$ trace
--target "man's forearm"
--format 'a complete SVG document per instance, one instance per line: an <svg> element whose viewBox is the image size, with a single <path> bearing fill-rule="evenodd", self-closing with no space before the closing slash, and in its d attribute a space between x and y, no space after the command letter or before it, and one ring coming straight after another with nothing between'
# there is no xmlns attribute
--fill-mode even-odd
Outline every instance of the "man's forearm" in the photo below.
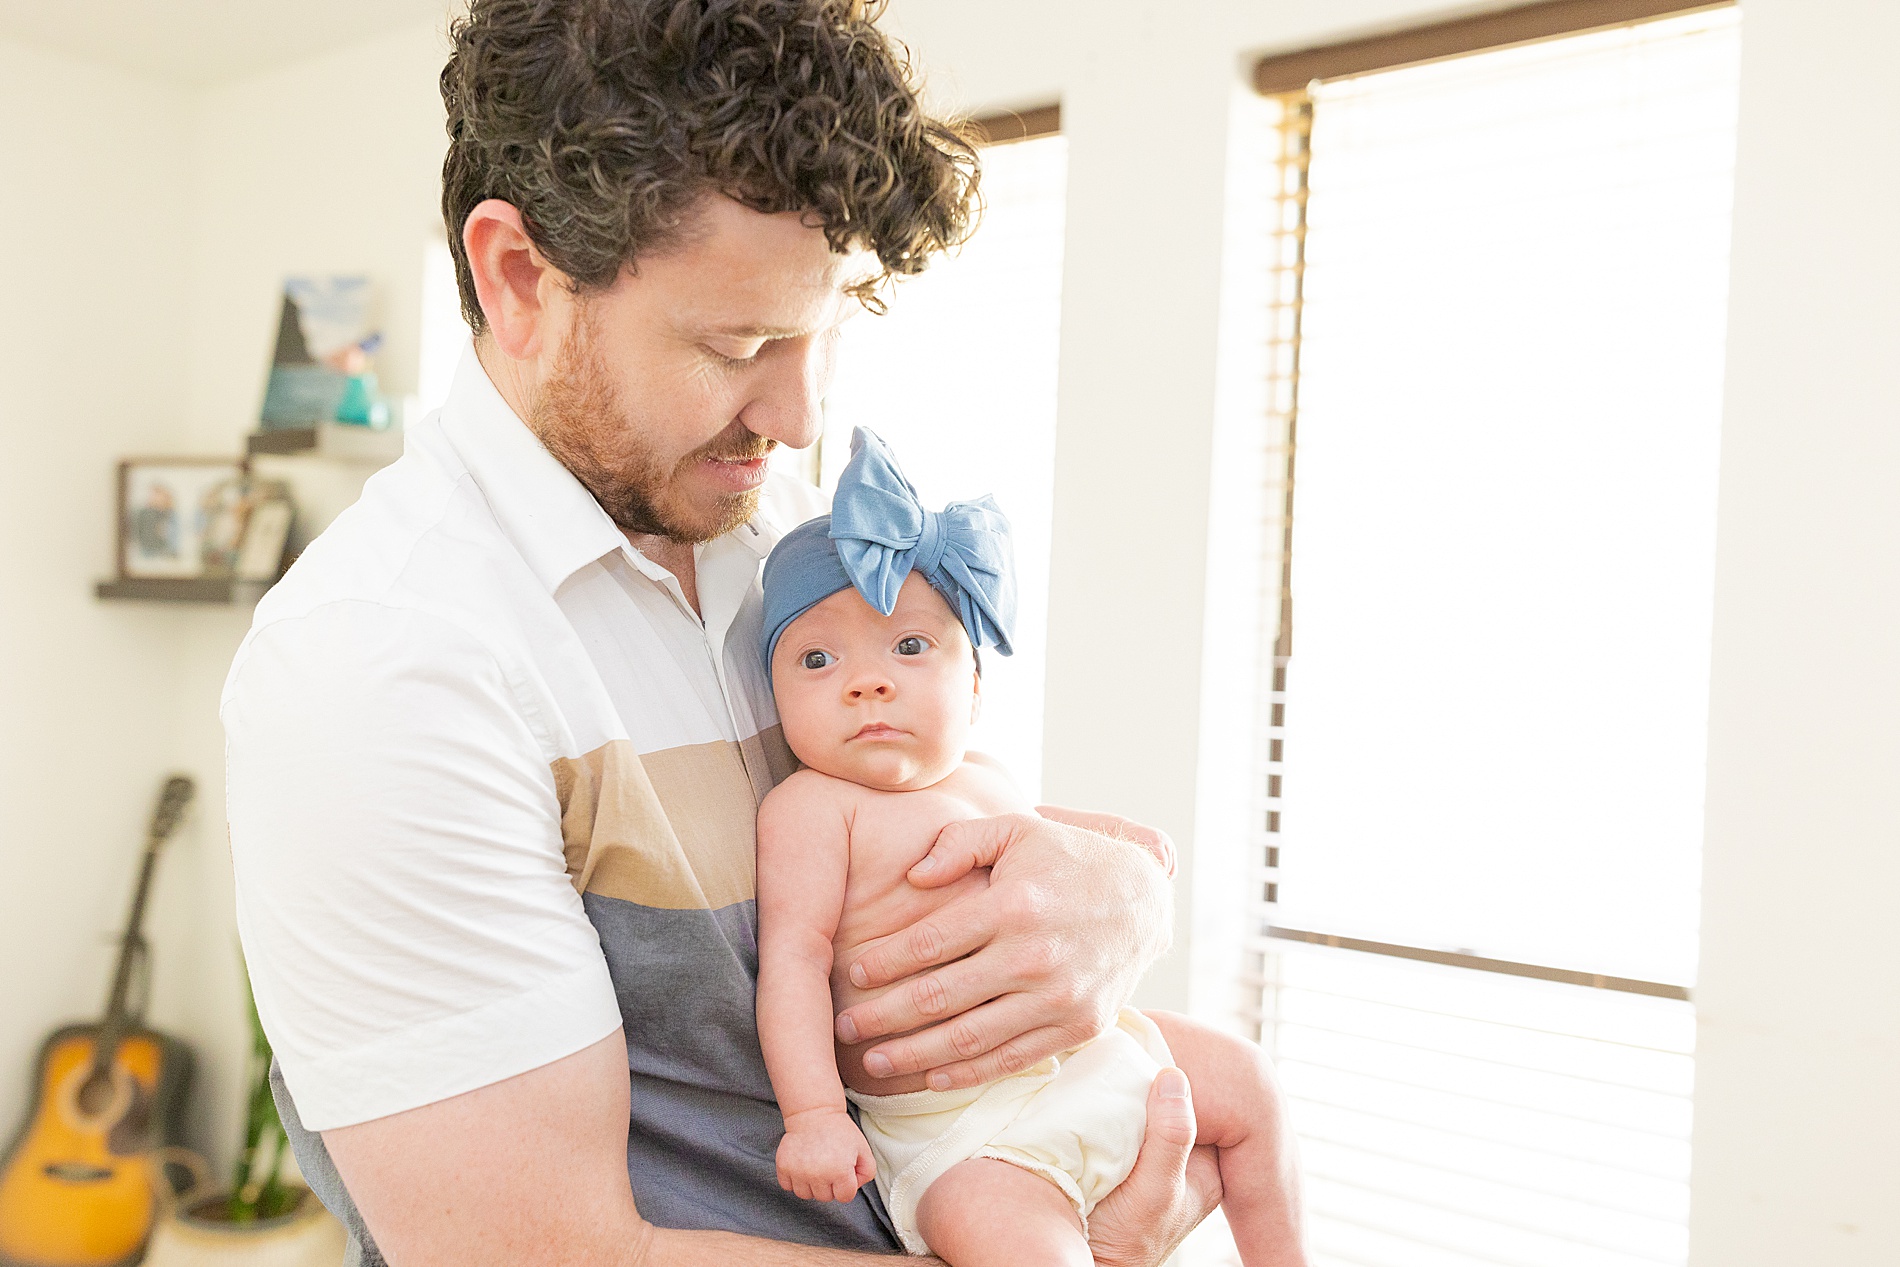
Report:
<svg viewBox="0 0 1900 1267"><path fill-rule="evenodd" d="M899 1257L923 1267L945 1267L941 1260L933 1257L887 1256L762 1240L731 1233L654 1229L644 1257L636 1260L638 1267L699 1267L716 1262L736 1267L862 1267Z"/></svg>
<svg viewBox="0 0 1900 1267"><path fill-rule="evenodd" d="M495 1084L385 1118L323 1132L324 1143L376 1242L393 1267L549 1267L587 1263L591 1267L836 1267L889 1261L878 1255L823 1249L731 1234L655 1228L641 1217L630 1189L626 1157L629 1088L624 1037L617 1031L573 1055Z"/></svg>

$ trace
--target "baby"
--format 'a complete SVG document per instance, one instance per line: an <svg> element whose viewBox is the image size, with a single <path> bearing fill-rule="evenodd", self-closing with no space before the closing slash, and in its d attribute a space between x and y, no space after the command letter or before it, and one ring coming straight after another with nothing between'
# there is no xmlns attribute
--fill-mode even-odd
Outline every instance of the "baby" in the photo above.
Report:
<svg viewBox="0 0 1900 1267"><path fill-rule="evenodd" d="M1247 1267L1302 1263L1294 1189L1272 1119L1270 1076L1258 1048L1175 1015L1123 1009L1114 1027L1082 1047L985 1086L953 1091L928 1090L922 1074L872 1077L861 1058L868 1045L833 1046L834 1013L885 991L859 989L844 971L862 951L988 881L983 869L942 888L916 889L905 878L950 822L1033 811L997 762L964 748L981 691L977 648L1007 653L1015 603L1007 522L989 498L927 513L880 439L860 428L830 515L802 524L780 542L765 565L765 651L786 739L804 767L767 796L760 811L757 854L760 932L759 1033L787 1131L776 1157L780 1185L805 1199L846 1201L874 1177L906 1249L961 1266L1091 1264L1085 1221L1095 1205L1130 1173L1143 1139L1148 1090L1162 1067L1179 1066L1192 1086L1200 1143L1217 1146L1227 1216ZM861 1133L846 1104L859 1106Z"/></svg>

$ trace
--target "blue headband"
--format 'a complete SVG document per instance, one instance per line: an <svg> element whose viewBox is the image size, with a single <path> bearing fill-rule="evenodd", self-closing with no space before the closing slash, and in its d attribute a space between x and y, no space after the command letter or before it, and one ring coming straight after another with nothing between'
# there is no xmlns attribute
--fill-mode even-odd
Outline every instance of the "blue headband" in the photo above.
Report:
<svg viewBox="0 0 1900 1267"><path fill-rule="evenodd" d="M780 540L765 563L763 652L768 670L778 640L793 620L830 595L852 586L878 613L890 615L905 577L916 571L941 595L957 615L974 647L994 646L1002 655L1010 655L1016 596L1009 522L990 497L950 504L941 512L926 511L884 442L867 428L854 429L851 458L840 478L830 515L804 522Z"/></svg>

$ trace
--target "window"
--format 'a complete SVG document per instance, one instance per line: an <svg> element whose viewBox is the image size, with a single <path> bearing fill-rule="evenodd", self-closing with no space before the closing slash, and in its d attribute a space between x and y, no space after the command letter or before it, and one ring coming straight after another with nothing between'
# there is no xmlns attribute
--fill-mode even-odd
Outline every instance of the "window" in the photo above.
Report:
<svg viewBox="0 0 1900 1267"><path fill-rule="evenodd" d="M1429 63L1376 72L1363 63L1275 97L1280 186L1273 368L1287 479L1267 542L1286 595L1266 636L1256 800L1253 979L1262 1034L1278 1056L1308 1163L1314 1247L1326 1264L1612 1266L1685 1261L1689 1098L1717 457L1739 32L1738 11L1718 8L1457 57L1412 36Z"/></svg>
<svg viewBox="0 0 1900 1267"><path fill-rule="evenodd" d="M1011 520L1018 572L1019 610L1013 657L983 657L983 703L972 745L1004 762L1028 796L1036 797L1040 787L1043 693L1053 502L1057 373L1067 145L1059 133L1037 131L1055 126L1053 109L1007 116L1028 138L984 146L981 187L985 205L980 229L960 252L897 284L885 315L859 314L845 325L836 377L825 404L825 430L817 457L823 486L830 487L848 458L851 429L866 425L890 442L927 505L937 508L952 500L992 494ZM979 123L991 137L1004 130L996 121Z"/></svg>
<svg viewBox="0 0 1900 1267"><path fill-rule="evenodd" d="M451 249L445 239L435 238L425 247L422 272L420 337L416 400L412 408L414 419L441 406L448 396L459 361L471 336L462 314Z"/></svg>

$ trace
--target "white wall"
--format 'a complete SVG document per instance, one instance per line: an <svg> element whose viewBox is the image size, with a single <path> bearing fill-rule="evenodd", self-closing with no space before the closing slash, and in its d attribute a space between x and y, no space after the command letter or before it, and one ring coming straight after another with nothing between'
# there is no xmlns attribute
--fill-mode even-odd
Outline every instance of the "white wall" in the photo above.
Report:
<svg viewBox="0 0 1900 1267"><path fill-rule="evenodd" d="M10 1134L26 1105L31 1062L43 1033L64 1020L98 1019L152 801L169 767L177 714L175 658L192 622L184 612L95 602L91 583L113 570L115 542L114 463L122 456L180 451L183 433L189 268L183 257L190 183L186 101L174 88L0 41L0 241L6 244L6 289L0 312L0 723L0 1131ZM149 926L159 990L150 1020L166 1029L178 1026L177 993L195 935L190 874L196 857L219 849L221 812L215 805L192 822L163 863Z"/></svg>
<svg viewBox="0 0 1900 1267"><path fill-rule="evenodd" d="M1900 43L1900 10L1886 0L1749 0L1746 5L1726 407L1720 486L1692 1217L1692 1261L1701 1267L1844 1266L1900 1263L1900 679L1900 213L1900 80L1891 53Z"/></svg>
<svg viewBox="0 0 1900 1267"><path fill-rule="evenodd" d="M441 22L417 24L333 54L207 90L194 101L195 188L191 422L200 441L228 447L254 425L275 332L280 283L287 273L367 272L380 283L387 343L379 357L385 389L415 390L424 245L440 236L440 169L446 142L437 79L448 50Z"/></svg>

